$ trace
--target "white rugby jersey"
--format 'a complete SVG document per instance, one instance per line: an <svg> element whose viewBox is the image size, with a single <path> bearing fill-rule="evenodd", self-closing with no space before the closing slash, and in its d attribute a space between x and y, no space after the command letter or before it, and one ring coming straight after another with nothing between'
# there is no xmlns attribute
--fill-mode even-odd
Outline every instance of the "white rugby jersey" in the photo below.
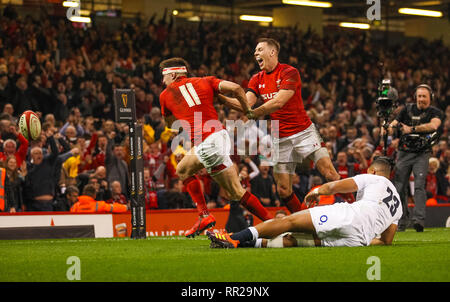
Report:
<svg viewBox="0 0 450 302"><path fill-rule="evenodd" d="M371 174L361 174L353 177L353 179L357 185L358 189L356 199L356 201L350 205L358 213L355 218L363 229L363 236L366 238L367 244L370 244L371 240L382 233L392 224L397 224L403 213L401 201L400 197L395 187L391 181L385 177Z"/></svg>

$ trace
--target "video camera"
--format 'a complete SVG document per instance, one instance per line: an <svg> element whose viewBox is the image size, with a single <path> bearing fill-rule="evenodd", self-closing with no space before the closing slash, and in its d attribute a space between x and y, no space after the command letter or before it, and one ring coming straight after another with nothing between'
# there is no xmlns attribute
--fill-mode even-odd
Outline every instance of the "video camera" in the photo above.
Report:
<svg viewBox="0 0 450 302"><path fill-rule="evenodd" d="M400 136L399 149L409 152L414 152L419 153L427 150L439 141L439 136L437 132L432 132L434 133L424 135L416 134L408 134Z"/></svg>
<svg viewBox="0 0 450 302"><path fill-rule="evenodd" d="M383 79L378 89L378 97L376 101L377 109L378 116L386 119L386 121L396 107L397 108L398 93L396 89L391 86L391 79Z"/></svg>
<svg viewBox="0 0 450 302"><path fill-rule="evenodd" d="M382 79L379 85L378 90L378 96L376 100L377 115L384 120L382 123L383 128L385 129L383 152L385 156L387 153L388 139L387 130L389 125L388 121L390 116L397 106L398 94L397 90L391 86L391 79ZM380 63L379 66L382 68L381 73L384 74L384 70L383 68L384 64Z"/></svg>

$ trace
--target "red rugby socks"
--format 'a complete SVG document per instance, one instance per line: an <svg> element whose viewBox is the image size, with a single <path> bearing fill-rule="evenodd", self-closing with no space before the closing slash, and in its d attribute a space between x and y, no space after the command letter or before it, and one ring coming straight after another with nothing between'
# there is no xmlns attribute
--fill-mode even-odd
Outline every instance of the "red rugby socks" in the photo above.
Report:
<svg viewBox="0 0 450 302"><path fill-rule="evenodd" d="M187 191L190 195L193 201L195 202L200 216L208 216L209 212L207 207L206 202L200 182L195 175L184 180L183 183L186 188Z"/></svg>
<svg viewBox="0 0 450 302"><path fill-rule="evenodd" d="M246 192L243 196L240 201L241 204L246 208L253 214L263 221L265 221L274 218L261 203L257 197L250 193L250 192L246 191Z"/></svg>
<svg viewBox="0 0 450 302"><path fill-rule="evenodd" d="M281 198L281 200L286 206L291 213L297 212L301 210L301 203L298 198L293 192L291 195L285 198Z"/></svg>

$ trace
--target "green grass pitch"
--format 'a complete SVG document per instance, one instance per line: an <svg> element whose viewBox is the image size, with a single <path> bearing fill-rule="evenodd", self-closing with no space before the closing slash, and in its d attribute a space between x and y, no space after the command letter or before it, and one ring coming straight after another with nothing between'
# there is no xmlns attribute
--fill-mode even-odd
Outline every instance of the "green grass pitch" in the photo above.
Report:
<svg viewBox="0 0 450 302"><path fill-rule="evenodd" d="M141 240L134 240L126 238L98 239L77 239L0 241L0 282L111 282L305 282L325 281L352 282L374 282L367 279L367 272L375 264L367 261L372 255L379 258L379 282L426 282L431 281L450 282L450 228L430 228L421 233L410 230L397 234L392 246L372 246L366 247L258 249L209 249L209 241L204 235L191 240L183 237L151 237ZM75 263L67 261L72 255L79 258L79 281L72 281L67 278L68 272Z"/></svg>

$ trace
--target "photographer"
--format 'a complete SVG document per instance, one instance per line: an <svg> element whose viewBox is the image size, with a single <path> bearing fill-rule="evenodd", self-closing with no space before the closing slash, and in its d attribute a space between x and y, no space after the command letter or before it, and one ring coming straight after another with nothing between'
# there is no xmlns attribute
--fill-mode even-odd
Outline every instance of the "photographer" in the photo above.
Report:
<svg viewBox="0 0 450 302"><path fill-rule="evenodd" d="M439 137L439 133L443 118L443 113L437 108L430 105L433 100L433 91L428 85L422 84L415 89L414 97L415 103L410 104L406 104L399 114L390 124L388 129L390 134L393 133L392 128L398 128L400 132L399 152L398 153L394 183L402 201L403 209L403 216L399 223L399 230L405 230L408 219L408 203L406 191L412 170L414 177L414 199L415 205L412 218L413 226L417 232L423 232L425 217L426 194L425 187L428 170L429 159L432 145Z"/></svg>

